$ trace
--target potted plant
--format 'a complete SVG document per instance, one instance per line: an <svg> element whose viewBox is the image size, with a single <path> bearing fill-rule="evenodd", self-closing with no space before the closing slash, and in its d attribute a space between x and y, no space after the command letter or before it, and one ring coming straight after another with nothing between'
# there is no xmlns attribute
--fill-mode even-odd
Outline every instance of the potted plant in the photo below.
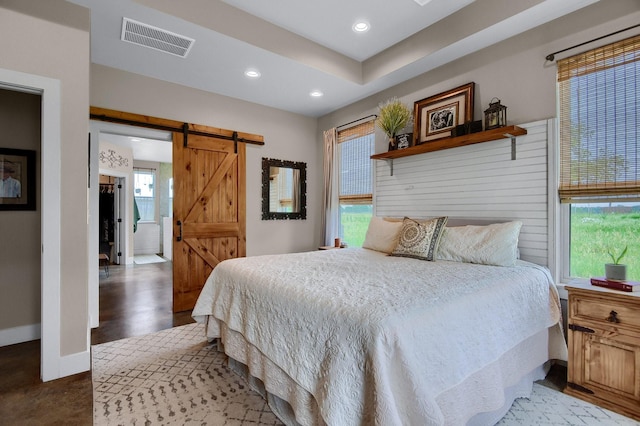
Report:
<svg viewBox="0 0 640 426"><path fill-rule="evenodd" d="M386 134L389 139L389 150L395 149L396 145L396 137L405 127L411 123L412 119L412 112L410 108L395 97L379 105L379 114L375 124Z"/></svg>
<svg viewBox="0 0 640 426"><path fill-rule="evenodd" d="M629 246L625 246L625 247L619 255L615 255L612 250L607 250L608 255L612 258L613 263L609 263L605 264L605 278L612 280L622 281L626 280L626 265L620 263L626 254Z"/></svg>

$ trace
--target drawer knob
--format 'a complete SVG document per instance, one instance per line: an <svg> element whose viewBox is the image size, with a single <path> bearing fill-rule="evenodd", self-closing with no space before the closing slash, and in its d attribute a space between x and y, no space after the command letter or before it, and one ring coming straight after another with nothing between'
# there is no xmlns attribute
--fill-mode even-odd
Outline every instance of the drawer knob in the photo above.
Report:
<svg viewBox="0 0 640 426"><path fill-rule="evenodd" d="M620 322L618 318L617 317L617 312L616 312L612 310L607 318L607 321L614 323L618 323Z"/></svg>

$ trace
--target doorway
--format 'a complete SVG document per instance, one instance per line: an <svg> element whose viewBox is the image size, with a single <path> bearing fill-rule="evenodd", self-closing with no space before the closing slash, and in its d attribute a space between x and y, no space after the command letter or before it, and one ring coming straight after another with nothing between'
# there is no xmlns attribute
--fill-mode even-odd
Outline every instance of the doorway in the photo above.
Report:
<svg viewBox="0 0 640 426"><path fill-rule="evenodd" d="M173 238L173 312L192 310L196 298L202 289L209 274L217 264L226 259L245 256L246 246L246 144L264 145L264 140L262 136L172 120L94 107L90 108L90 117L95 120L167 131L171 132L173 142L175 201L172 231Z"/></svg>
<svg viewBox="0 0 640 426"><path fill-rule="evenodd" d="M40 259L41 275L40 283L41 289L41 300L59 300L61 291L61 259L60 250L55 249L61 238L61 171L54 161L46 161L41 163L39 184L43 184L39 199L41 203L40 214L42 251ZM62 149L61 132L61 93L59 80L0 68L0 87L23 92L40 94L42 98L40 140L41 158L54 159L60 158ZM76 361L73 366L67 363L66 358L60 355L61 336L60 331L60 305L56 303L42 303L40 331L41 345L41 369L40 374L43 381L48 381L83 370L84 365Z"/></svg>
<svg viewBox="0 0 640 426"><path fill-rule="evenodd" d="M124 195L125 178L101 174L99 176L99 203L98 226L99 252L101 266L105 266L104 271L108 276L108 265L121 265L123 234L122 236L124 211L122 208L124 204L123 194Z"/></svg>
<svg viewBox="0 0 640 426"><path fill-rule="evenodd" d="M109 260L111 264L135 267L136 246L144 245L140 241L141 232L157 230L156 242L161 240L161 225L163 217L171 214L170 203L159 200L168 196L169 179L172 174L171 161L171 133L158 130L91 120L90 125L90 144L91 148L89 206L90 211L89 242L90 251L98 257L99 253L109 253ZM99 326L100 280L105 278L106 272L98 260L89 265L89 308L91 329ZM152 183L152 193L162 195L157 201L150 201L144 197L150 194L142 191L136 192L136 171L140 166L160 177L156 183ZM142 206L145 202L155 207L150 216L137 223L134 219L135 206ZM112 216L113 223L109 223L111 210L116 213ZM150 214L148 209L143 211ZM171 275L170 269L166 274ZM156 252L162 253L160 248Z"/></svg>
<svg viewBox="0 0 640 426"><path fill-rule="evenodd" d="M4 88L0 83L0 126L4 132L0 149L0 242L0 312L0 347L9 347L15 344L28 342L38 352L41 348L41 314L38 308L42 305L41 292L41 212L40 190L41 116L42 97L40 93ZM40 377L40 366L36 363L25 364L25 372L34 377ZM33 162L27 160L28 156L33 158ZM7 361L6 355L2 361Z"/></svg>

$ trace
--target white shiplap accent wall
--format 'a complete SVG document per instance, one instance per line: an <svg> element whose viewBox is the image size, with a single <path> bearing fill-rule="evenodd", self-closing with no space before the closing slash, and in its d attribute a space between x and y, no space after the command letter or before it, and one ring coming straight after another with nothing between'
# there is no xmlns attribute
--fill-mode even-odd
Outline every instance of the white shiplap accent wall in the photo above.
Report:
<svg viewBox="0 0 640 426"><path fill-rule="evenodd" d="M499 221L518 220L523 222L519 243L520 255L523 260L546 266L548 262L548 203L547 120L520 125L528 130L528 134L516 138L516 160L511 161L511 139L505 139L395 159L393 163L393 176L390 175L390 166L387 161L375 160L376 183L374 196L375 214L381 216L424 218L446 215L450 218L493 220Z"/></svg>

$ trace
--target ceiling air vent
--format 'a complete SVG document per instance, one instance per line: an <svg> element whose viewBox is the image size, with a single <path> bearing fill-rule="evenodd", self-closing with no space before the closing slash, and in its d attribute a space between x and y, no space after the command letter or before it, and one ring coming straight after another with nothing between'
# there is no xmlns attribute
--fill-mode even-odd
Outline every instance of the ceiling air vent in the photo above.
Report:
<svg viewBox="0 0 640 426"><path fill-rule="evenodd" d="M123 18L121 40L158 50L182 57L186 57L190 50L195 40L175 33L126 18Z"/></svg>

